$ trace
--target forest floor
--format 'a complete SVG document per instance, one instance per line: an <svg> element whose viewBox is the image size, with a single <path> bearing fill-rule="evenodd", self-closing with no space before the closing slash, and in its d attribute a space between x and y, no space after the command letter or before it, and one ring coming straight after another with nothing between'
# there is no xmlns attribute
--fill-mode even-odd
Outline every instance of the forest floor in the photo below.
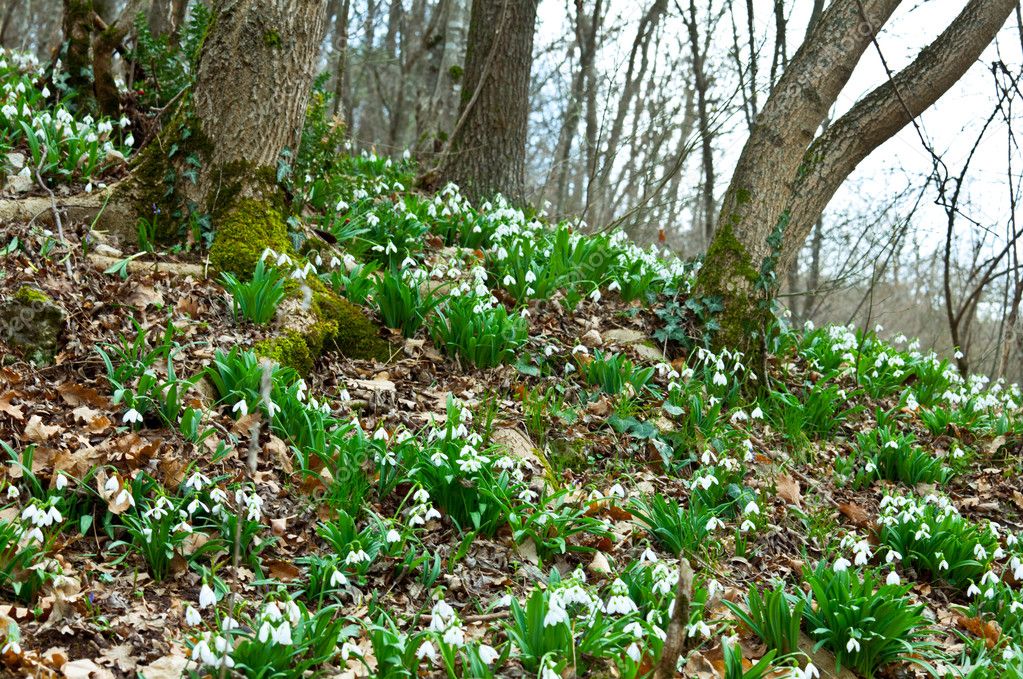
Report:
<svg viewBox="0 0 1023 679"><path fill-rule="evenodd" d="M19 540L9 541L0 558L5 591L0 616L19 643L3 647L3 664L34 676L47 669L69 677L176 676L192 664L194 645L231 609L253 636L259 609L271 600L293 597L313 609L332 603L334 616L350 625L316 668L332 676L375 675L374 623L410 637L438 618L438 599L452 607L465 638L498 649L497 675L535 675L518 657L527 649L511 643L509 595L524 603L537 588L552 589L548 572L581 579L594 598L645 563L676 564L671 539L658 539L658 531L673 532L697 572L704 599L684 667L686 676L726 676L722 638L734 633L743 658L755 663L769 648L723 604L745 602L749 589L786 581L793 593L814 566L867 550L871 556L854 566L898 573L908 601L922 603L933 647L909 652L946 672L987 645L992 659L1019 642L1003 633L1000 612L980 608L963 581L949 582L907 553L890 568L882 557L893 550L882 519L885 496L942 494L963 521L981 527L997 521L1003 554L976 572L996 571L1011 600L1020 587L1010 562L1023 511L1018 405L998 397L970 422L928 426L905 397L920 377L869 394L854 369L823 376L815 350L799 332L770 361L772 392L793 394L802 419L786 430L786 408L720 392L717 376L735 385L744 373L672 342L651 340L664 323L649 304L624 301L614 292L582 299L570 312L557 299L529 301L529 336L512 364L479 370L440 353L430 337L387 331L393 352L389 361L350 360L328 350L304 381L307 398L318 400L335 423L356 421L366 444L384 452L405 436L425 450L429 423L446 421L456 399L486 456L512 455L524 489L520 514L554 508L554 526L522 529L506 515L477 529L452 520L444 497L425 522L412 521L417 468L404 453L394 482L379 456L360 460L369 488L355 517L357 531L397 529L397 541L375 543L370 563L340 560L346 584L310 591L315 557L346 556L316 528L337 519L334 468L295 460L302 435L259 425L266 413L243 414L204 377L190 387L181 404L201 411L207 434L200 442L148 411L140 424L127 421L125 404L115 402L108 370L97 348L126 347L141 336L137 359L169 337L172 349L146 366L159 378L202 375L219 351L250 347L274 333L273 327L235 321L223 286L203 276L203 261L175 267L175 255L139 257L124 275L103 271L123 254L103 247L107 259L84 256L73 226L65 244L33 224L3 226L0 300L13 299L25 285L42 292L67 314L54 364L38 368L0 342L0 436L13 458L4 470L2 525L28 524L26 506L57 507L62 517L44 530L44 548L27 563L15 564ZM165 555L148 556L147 537L128 530L152 517L157 497L209 500L211 488L225 488L225 511L245 513L248 500L231 496L238 487L263 499L241 561L233 565L233 537L210 512L188 535L163 532ZM900 464L855 483L880 416L949 472L913 483ZM652 526L636 517L658 495L692 510L698 479L718 475L724 494L709 503L719 523L688 544L685 530L664 519ZM621 388L587 372L586 364L615 353L631 360ZM616 650L595 652L584 664L611 677L628 673L614 657L631 645L603 631ZM803 414L823 380L843 393L822 417ZM834 654L813 650L804 624L803 647L824 677L837 672ZM450 260L451 248L427 246L418 256L427 268ZM42 571L37 593L16 592L24 566ZM202 587L214 583L220 614L199 607ZM649 671L655 650L641 641L635 671ZM649 611L676 598L674 579L667 595L642 603ZM901 660L877 669L891 677L914 667ZM428 654L418 672L445 674L443 657L432 666ZM567 677L566 659L555 652L550 665ZM637 388L628 381L647 366L653 370ZM490 496L466 493L467 503L487 503ZM337 537L365 548L372 538ZM672 398L677 389L707 401ZM845 336L816 332L821 343ZM956 450L966 451L966 462L953 464ZM453 661L468 676L470 659Z"/></svg>

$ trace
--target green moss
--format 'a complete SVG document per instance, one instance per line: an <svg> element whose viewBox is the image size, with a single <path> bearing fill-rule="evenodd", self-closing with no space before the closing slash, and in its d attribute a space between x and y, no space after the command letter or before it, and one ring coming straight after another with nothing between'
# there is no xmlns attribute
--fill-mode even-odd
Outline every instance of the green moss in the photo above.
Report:
<svg viewBox="0 0 1023 679"><path fill-rule="evenodd" d="M242 199L215 224L216 233L209 257L211 266L218 272L229 272L244 280L251 276L257 262L265 249L270 248L280 253L292 252L285 222L280 213L263 201L252 199Z"/></svg>
<svg viewBox="0 0 1023 679"><path fill-rule="evenodd" d="M283 366L291 367L304 376L311 372L315 358L310 351L306 337L297 332L291 331L279 336L258 342L254 348L257 355L273 360Z"/></svg>
<svg viewBox="0 0 1023 679"><path fill-rule="evenodd" d="M282 44L282 40L279 32L275 30L269 30L264 35L264 43L267 47L274 48L279 48Z"/></svg>
<svg viewBox="0 0 1023 679"><path fill-rule="evenodd" d="M731 224L726 223L719 228L709 248L698 275L696 290L699 296L717 298L725 308L717 317L720 328L715 334L714 345L719 348L726 347L745 351L749 349L751 335L758 328L762 328L761 316L755 296L756 282L759 275L746 249L734 235Z"/></svg>
<svg viewBox="0 0 1023 679"><path fill-rule="evenodd" d="M47 304L54 302L49 296L37 289L29 286L21 286L16 292L14 296L14 300L25 304Z"/></svg>
<svg viewBox="0 0 1023 679"><path fill-rule="evenodd" d="M390 352L388 344L380 338L377 326L368 319L362 309L330 290L318 280L313 280L309 282L312 290L312 310L323 326L320 330L323 334L324 349L335 349L345 356L353 358L387 360Z"/></svg>

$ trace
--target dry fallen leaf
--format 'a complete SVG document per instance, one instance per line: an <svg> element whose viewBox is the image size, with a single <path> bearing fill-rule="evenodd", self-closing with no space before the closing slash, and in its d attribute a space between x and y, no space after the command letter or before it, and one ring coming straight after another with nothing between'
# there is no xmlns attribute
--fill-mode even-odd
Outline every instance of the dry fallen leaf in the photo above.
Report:
<svg viewBox="0 0 1023 679"><path fill-rule="evenodd" d="M33 415L29 420L25 427L25 435L28 440L38 443L44 442L59 431L61 427L54 425L43 425L42 418L38 415Z"/></svg>
<svg viewBox="0 0 1023 679"><path fill-rule="evenodd" d="M858 527L864 527L870 523L870 517L866 510L856 504L850 503L840 503L838 506L839 511L849 519L852 523Z"/></svg>
<svg viewBox="0 0 1023 679"><path fill-rule="evenodd" d="M0 413L4 413L19 421L23 420L24 416L23 412L20 406L12 405L10 400L18 396L18 392L9 391L3 394L0 394Z"/></svg>
<svg viewBox="0 0 1023 679"><path fill-rule="evenodd" d="M776 482L777 496L788 504L794 506L799 510L801 507L801 489L798 480L786 473L782 473L777 478Z"/></svg>

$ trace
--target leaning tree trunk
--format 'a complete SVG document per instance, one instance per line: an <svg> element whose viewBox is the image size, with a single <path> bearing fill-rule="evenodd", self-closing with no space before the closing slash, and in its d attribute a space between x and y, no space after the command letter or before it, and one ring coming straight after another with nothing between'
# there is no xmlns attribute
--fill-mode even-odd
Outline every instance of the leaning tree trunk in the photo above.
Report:
<svg viewBox="0 0 1023 679"><path fill-rule="evenodd" d="M474 0L471 12L460 112L441 171L442 180L456 182L471 199L481 200L500 192L513 201L521 203L525 196L525 152L529 103L529 88L534 32L538 0Z"/></svg>
<svg viewBox="0 0 1023 679"><path fill-rule="evenodd" d="M862 99L818 137L817 132L864 51L901 1L897 0L864 0L856 2L835 2L823 13L773 90L750 133L721 205L716 231L697 279L695 295L719 298L724 307L715 343L751 353L760 353L763 327L769 317L767 303L774 291L777 272L785 271L835 192L860 161L929 107L963 75L991 42L1019 0L971 0L950 26L905 69Z"/></svg>

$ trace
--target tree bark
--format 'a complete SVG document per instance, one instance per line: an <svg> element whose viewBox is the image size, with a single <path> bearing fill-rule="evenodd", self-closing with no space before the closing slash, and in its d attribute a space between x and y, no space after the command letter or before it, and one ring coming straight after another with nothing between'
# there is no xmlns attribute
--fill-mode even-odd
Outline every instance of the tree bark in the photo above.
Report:
<svg viewBox="0 0 1023 679"><path fill-rule="evenodd" d="M192 101L193 112L200 132L210 143L194 184L185 183L185 195L199 204L206 204L211 212L228 175L240 176L236 190L240 197L259 196L265 188L259 172L274 171L283 148L297 149L326 20L326 2L322 0L222 0L214 4L213 27L203 44Z"/></svg>
<svg viewBox="0 0 1023 679"><path fill-rule="evenodd" d="M756 302L772 295L776 272L785 271L834 193L861 160L928 108L964 74L994 37L1016 5L1017 0L971 0L952 24L903 71L865 97L817 138L817 132L864 51L898 5L900 0L866 0L831 4L821 16L779 80L754 125L724 197L718 219L717 231L697 280L696 294L720 297L725 308L716 342L749 351L756 348L756 337L768 317L764 305Z"/></svg>
<svg viewBox="0 0 1023 679"><path fill-rule="evenodd" d="M466 195L475 200L483 200L498 192L520 205L525 200L525 154L529 100L529 87L537 0L474 0L472 6L460 112L441 171L442 180L458 183Z"/></svg>

